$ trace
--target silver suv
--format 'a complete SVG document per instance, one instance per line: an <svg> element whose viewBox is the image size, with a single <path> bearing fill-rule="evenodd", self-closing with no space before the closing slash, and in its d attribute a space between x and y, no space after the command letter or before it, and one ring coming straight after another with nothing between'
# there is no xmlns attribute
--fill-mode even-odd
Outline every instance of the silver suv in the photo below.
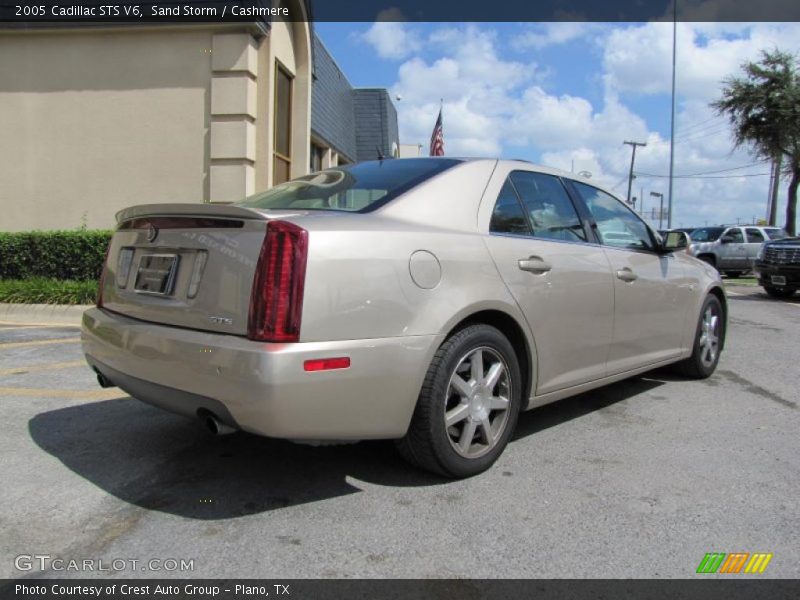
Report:
<svg viewBox="0 0 800 600"><path fill-rule="evenodd" d="M725 226L705 227L694 230L691 234L690 254L710 264L722 273L730 277L737 277L746 272L751 270L762 243L766 241L780 239L787 237L787 233L782 229L775 227L765 227L764 226Z"/></svg>

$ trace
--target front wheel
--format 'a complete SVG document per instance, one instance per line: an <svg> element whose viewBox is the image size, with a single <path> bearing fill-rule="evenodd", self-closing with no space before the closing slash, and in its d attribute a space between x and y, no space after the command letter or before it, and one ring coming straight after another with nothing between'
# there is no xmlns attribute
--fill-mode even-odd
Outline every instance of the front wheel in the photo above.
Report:
<svg viewBox="0 0 800 600"><path fill-rule="evenodd" d="M764 286L764 290L772 297L779 298L783 298L783 299L792 297L795 293L794 289L779 288L770 286Z"/></svg>
<svg viewBox="0 0 800 600"><path fill-rule="evenodd" d="M488 469L504 450L515 428L523 394L519 364L515 351L506 337L496 328L483 324L475 324L460 330L445 341L435 355L428 370L408 432L396 445L403 457L420 468L453 478L469 477Z"/></svg>
<svg viewBox="0 0 800 600"><path fill-rule="evenodd" d="M712 375L718 364L725 334L725 321L722 306L719 299L711 293L705 300L701 310L696 332L692 356L680 362L676 366L683 375L697 379L707 378Z"/></svg>

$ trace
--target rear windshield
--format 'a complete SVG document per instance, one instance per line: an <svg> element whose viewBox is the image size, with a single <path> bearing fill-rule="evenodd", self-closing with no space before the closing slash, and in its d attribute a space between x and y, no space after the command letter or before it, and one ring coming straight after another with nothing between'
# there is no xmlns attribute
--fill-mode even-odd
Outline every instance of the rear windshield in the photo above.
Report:
<svg viewBox="0 0 800 600"><path fill-rule="evenodd" d="M773 240L783 239L789 237L787 232L785 230L778 228L765 228L764 230L768 235L769 238Z"/></svg>
<svg viewBox="0 0 800 600"><path fill-rule="evenodd" d="M691 242L711 242L715 241L720 237L725 228L711 227L701 228L695 230L690 233Z"/></svg>
<svg viewBox="0 0 800 600"><path fill-rule="evenodd" d="M400 194L460 162L452 159L440 159L410 158L373 161L333 168L310 174L276 186L267 191L249 197L236 205L251 208L264 209L327 210L354 212L368 212L386 203Z"/></svg>

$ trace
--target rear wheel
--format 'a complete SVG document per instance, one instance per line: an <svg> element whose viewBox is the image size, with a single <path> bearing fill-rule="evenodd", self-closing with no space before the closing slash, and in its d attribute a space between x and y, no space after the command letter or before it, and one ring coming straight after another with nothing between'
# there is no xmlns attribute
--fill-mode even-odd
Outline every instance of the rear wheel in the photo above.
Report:
<svg viewBox="0 0 800 600"><path fill-rule="evenodd" d="M742 271L729 271L725 273L726 276L730 278L738 278L742 275Z"/></svg>
<svg viewBox="0 0 800 600"><path fill-rule="evenodd" d="M780 288L769 286L763 286L768 295L777 298L789 298L794 295L796 290L792 289Z"/></svg>
<svg viewBox="0 0 800 600"><path fill-rule="evenodd" d="M419 467L445 476L455 478L472 476L489 468L504 450L516 425L522 397L520 368L513 348L507 338L496 328L483 324L467 326L446 340L436 353L427 373L409 429L405 437L397 442L397 447L404 458Z"/></svg>
<svg viewBox="0 0 800 600"><path fill-rule="evenodd" d="M692 355L688 358L680 362L676 366L679 372L688 377L699 379L703 379L712 375L716 368L719 360L725 331L724 315L721 303L715 295L711 294L706 298L699 317Z"/></svg>

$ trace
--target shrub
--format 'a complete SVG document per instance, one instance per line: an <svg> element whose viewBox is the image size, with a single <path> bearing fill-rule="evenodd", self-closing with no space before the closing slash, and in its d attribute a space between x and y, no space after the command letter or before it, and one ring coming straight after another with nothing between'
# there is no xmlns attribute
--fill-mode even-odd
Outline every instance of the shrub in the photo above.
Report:
<svg viewBox="0 0 800 600"><path fill-rule="evenodd" d="M90 280L95 281L99 278L108 245L112 235L112 231L98 230L76 230L74 231L41 231L10 233L0 231L0 279L16 279L43 278L63 280Z"/></svg>
<svg viewBox="0 0 800 600"><path fill-rule="evenodd" d="M25 280L0 279L0 302L32 304L30 303L59 304L93 304L96 299L98 286L95 280L83 281L61 280L42 278L30 278Z"/></svg>

